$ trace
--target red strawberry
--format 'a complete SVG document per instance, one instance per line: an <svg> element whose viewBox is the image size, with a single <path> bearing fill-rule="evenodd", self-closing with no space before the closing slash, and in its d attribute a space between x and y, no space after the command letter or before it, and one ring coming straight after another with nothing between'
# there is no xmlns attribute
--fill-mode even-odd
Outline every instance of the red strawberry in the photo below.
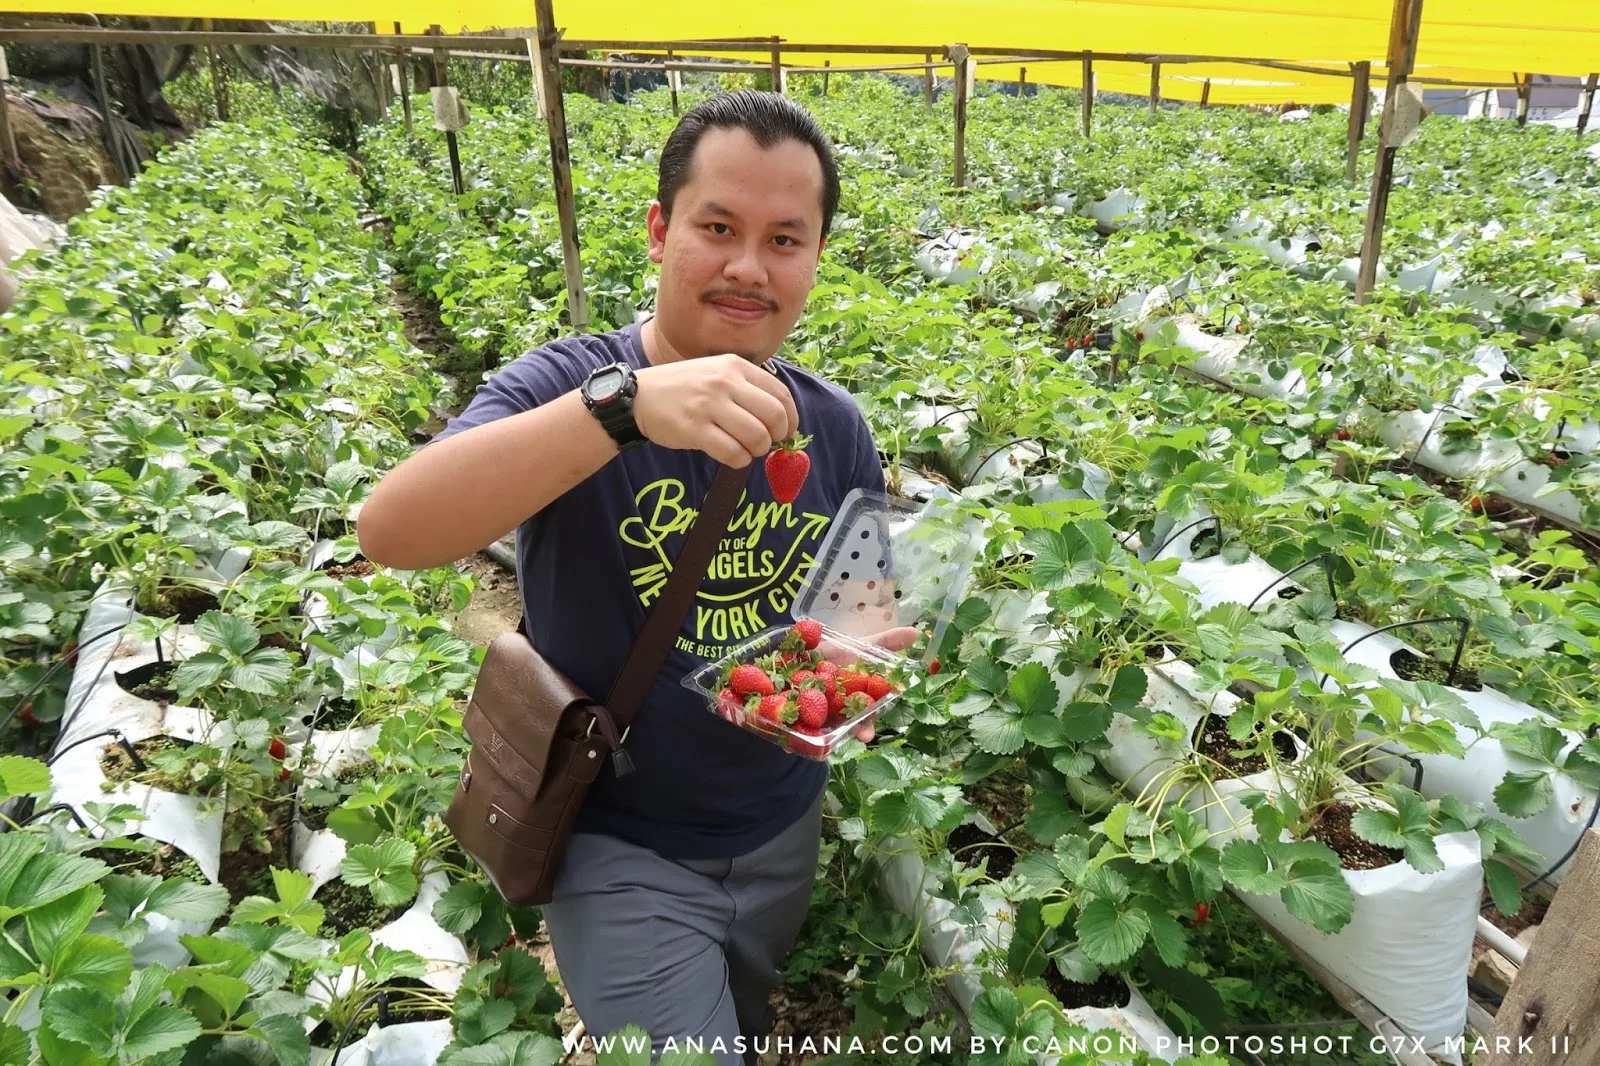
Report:
<svg viewBox="0 0 1600 1066"><path fill-rule="evenodd" d="M760 667L752 664L743 664L734 668L729 677L729 686L739 695L771 695L776 690L771 676Z"/></svg>
<svg viewBox="0 0 1600 1066"><path fill-rule="evenodd" d="M1209 916L1209 904L1205 902L1199 902L1194 905L1195 920L1194 924L1197 926L1205 924Z"/></svg>
<svg viewBox="0 0 1600 1066"><path fill-rule="evenodd" d="M823 679L832 679L838 674L839 668L837 664L828 660L824 660L815 665L815 672L818 678Z"/></svg>
<svg viewBox="0 0 1600 1066"><path fill-rule="evenodd" d="M725 687L718 693L718 708L723 717L730 721L738 722L744 709L744 701L729 687Z"/></svg>
<svg viewBox="0 0 1600 1066"><path fill-rule="evenodd" d="M1134 338L1136 342L1143 342L1144 338L1144 334L1143 331L1135 331Z"/></svg>
<svg viewBox="0 0 1600 1066"><path fill-rule="evenodd" d="M852 670L841 670L837 676L837 683L841 691L846 695L866 691L869 683L868 674Z"/></svg>
<svg viewBox="0 0 1600 1066"><path fill-rule="evenodd" d="M828 742L820 735L818 730L798 725L789 738L789 749L796 754L813 758L826 756L830 750Z"/></svg>
<svg viewBox="0 0 1600 1066"><path fill-rule="evenodd" d="M869 674L867 680L867 684L864 691L875 702L888 696L894 689L888 679L879 674Z"/></svg>
<svg viewBox="0 0 1600 1066"><path fill-rule="evenodd" d="M1094 345L1094 336L1091 332L1090 334L1085 334L1082 340L1082 347L1086 348L1092 348Z"/></svg>
<svg viewBox="0 0 1600 1066"><path fill-rule="evenodd" d="M1342 428L1337 429L1334 435L1336 440L1343 441L1349 441L1351 438L1351 433L1348 429L1340 427Z"/></svg>
<svg viewBox="0 0 1600 1066"><path fill-rule="evenodd" d="M858 692L845 697L841 711L846 718L853 718L864 713L872 708L875 700L865 692Z"/></svg>
<svg viewBox="0 0 1600 1066"><path fill-rule="evenodd" d="M40 724L32 713L33 701L29 700L23 707L20 713L20 719L25 725L35 726Z"/></svg>
<svg viewBox="0 0 1600 1066"><path fill-rule="evenodd" d="M281 738L273 737L269 743L269 755L276 760L281 761L287 756L287 750L284 742Z"/></svg>
<svg viewBox="0 0 1600 1066"><path fill-rule="evenodd" d="M797 698L799 723L804 726L816 728L823 726L829 716L829 709L827 697L820 689L809 688L799 691Z"/></svg>
<svg viewBox="0 0 1600 1066"><path fill-rule="evenodd" d="M823 633L823 627L819 621L812 619L802 619L794 624L793 631L801 639L808 650L814 650L819 646Z"/></svg>
<svg viewBox="0 0 1600 1066"><path fill-rule="evenodd" d="M809 669L802 668L795 671L789 678L789 685L794 688L798 688L813 682L818 679L816 673Z"/></svg>
<svg viewBox="0 0 1600 1066"><path fill-rule="evenodd" d="M786 695L774 693L765 696L761 699L756 712L759 717L774 724L785 723L792 721L795 714L794 707Z"/></svg>
<svg viewBox="0 0 1600 1066"><path fill-rule="evenodd" d="M935 658L928 664L927 672L929 676L936 675L941 671L941 664L939 658Z"/></svg>
<svg viewBox="0 0 1600 1066"><path fill-rule="evenodd" d="M280 769L280 781L289 780L293 773L286 767Z"/></svg>
<svg viewBox="0 0 1600 1066"><path fill-rule="evenodd" d="M782 504L792 504L797 498L810 469L810 459L804 450L811 438L798 435L782 442L768 454L765 463L765 471L774 500Z"/></svg>
<svg viewBox="0 0 1600 1066"><path fill-rule="evenodd" d="M1480 495L1473 495L1469 498L1467 506L1470 513L1481 514L1485 513L1485 507L1483 499Z"/></svg>

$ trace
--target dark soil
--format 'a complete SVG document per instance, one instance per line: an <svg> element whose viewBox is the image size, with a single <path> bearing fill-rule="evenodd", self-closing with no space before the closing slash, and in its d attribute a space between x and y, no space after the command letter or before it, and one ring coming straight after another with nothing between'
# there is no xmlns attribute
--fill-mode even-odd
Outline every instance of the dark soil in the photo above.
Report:
<svg viewBox="0 0 1600 1066"><path fill-rule="evenodd" d="M1548 453L1534 458L1535 462L1552 469L1564 467L1570 463L1570 453L1558 449Z"/></svg>
<svg viewBox="0 0 1600 1066"><path fill-rule="evenodd" d="M376 568L374 564L367 560L358 556L348 564L327 566L322 568L324 573L338 580L343 580L349 577L369 577L376 573Z"/></svg>
<svg viewBox="0 0 1600 1066"><path fill-rule="evenodd" d="M1120 976L1104 973L1092 984L1084 984L1068 980L1052 965L1047 967L1043 977L1045 985L1066 1010L1078 1007L1094 1007L1109 1008L1126 1006L1131 1000L1127 984Z"/></svg>
<svg viewBox="0 0 1600 1066"><path fill-rule="evenodd" d="M1389 664L1401 678L1408 681L1426 681L1473 692L1480 691L1482 687L1476 670L1466 667L1458 668L1452 681L1448 665L1430 657L1418 656L1402 648L1391 655Z"/></svg>
<svg viewBox="0 0 1600 1066"><path fill-rule="evenodd" d="M1515 916L1507 916L1496 907L1490 906L1483 913L1485 918L1513 938L1532 926L1541 924L1550 904L1529 898L1524 900L1523 905Z"/></svg>
<svg viewBox="0 0 1600 1066"><path fill-rule="evenodd" d="M1198 561L1210 558L1220 553L1222 546L1222 538L1215 526L1209 526L1197 534L1191 541L1190 546L1192 559Z"/></svg>
<svg viewBox="0 0 1600 1066"><path fill-rule="evenodd" d="M1359 622L1364 620L1359 608L1353 604L1341 602L1336 605L1336 618L1343 621L1352 622Z"/></svg>
<svg viewBox="0 0 1600 1066"><path fill-rule="evenodd" d="M207 611L220 609L220 603L214 595L207 591L193 587L166 584L159 586L150 603L141 602L137 606L140 612L154 617L169 618L175 617L182 624L192 624Z"/></svg>
<svg viewBox="0 0 1600 1066"><path fill-rule="evenodd" d="M969 803L984 812L995 826L1000 827L1003 835L1005 827L1014 826L1021 822L1027 807L1027 785L1021 778L1004 772L996 772L967 787L966 794Z"/></svg>
<svg viewBox="0 0 1600 1066"><path fill-rule="evenodd" d="M278 648L287 652L293 657L297 657L301 654L302 648L300 642L286 634L280 633L268 633L262 635L259 642L262 647Z"/></svg>
<svg viewBox="0 0 1600 1066"><path fill-rule="evenodd" d="M337 698L328 700L314 721L314 727L319 730L344 729L356 720L362 709L361 705L356 701L344 698Z"/></svg>
<svg viewBox="0 0 1600 1066"><path fill-rule="evenodd" d="M166 791L202 796L219 794L219 787L197 789L193 781L161 771L150 765L151 758L160 753L185 749L191 746L191 742L171 737L161 736L132 742L133 749L148 768L141 774L120 744L107 744L101 758L101 768L108 781L115 783L136 782Z"/></svg>
<svg viewBox="0 0 1600 1066"><path fill-rule="evenodd" d="M154 847L147 851L107 847L96 848L84 853L85 857L99 860L111 867L115 873L126 876L142 874L163 878L183 878L202 885L211 884L194 859L171 845L151 840L145 840Z"/></svg>
<svg viewBox="0 0 1600 1066"><path fill-rule="evenodd" d="M317 535L322 538L335 540L354 533L354 527L347 519L337 516L330 515L323 518L318 527Z"/></svg>
<svg viewBox="0 0 1600 1066"><path fill-rule="evenodd" d="M340 879L334 879L318 889L314 898L325 907L325 917L321 932L324 936L338 938L356 929L375 930L397 919L409 909L410 902L394 907L383 907L375 903L369 890L364 887L354 887Z"/></svg>
<svg viewBox="0 0 1600 1066"><path fill-rule="evenodd" d="M1353 871L1376 869L1403 861L1403 852L1366 841L1356 834L1350 825L1354 807L1337 803L1324 808L1319 812L1311 829L1307 833L1305 837L1323 842L1340 855L1342 868Z"/></svg>
<svg viewBox="0 0 1600 1066"><path fill-rule="evenodd" d="M762 1066L797 1066L817 1060L820 1056L802 1051L804 1038L810 1037L819 1042L823 1034L848 1034L855 1020L855 1009L843 1001L837 985L822 976L804 984L778 986L768 1000L776 1014L776 1021L770 1034L751 1043L753 1047L771 1049L761 1056ZM787 1036L791 1044L779 1044Z"/></svg>
<svg viewBox="0 0 1600 1066"><path fill-rule="evenodd" d="M173 682L177 667L176 661L167 660L147 664L129 671L117 672L114 676L118 685L131 695L156 702L164 706L175 703L179 697Z"/></svg>
<svg viewBox="0 0 1600 1066"><path fill-rule="evenodd" d="M976 867L987 857L989 877L997 881L1008 875L1015 863L1017 851L974 825L968 823L957 827L948 837L948 847L958 860L969 866Z"/></svg>
<svg viewBox="0 0 1600 1066"><path fill-rule="evenodd" d="M275 888L271 875L271 867L285 869L293 867L289 846L290 837L288 816L290 805L284 801L268 812L269 827L267 831L269 852L263 853L247 847L223 854L221 858L219 882L227 888L234 905L247 896L258 895L275 898Z"/></svg>
<svg viewBox="0 0 1600 1066"><path fill-rule="evenodd" d="M1194 739L1196 751L1220 764L1219 775L1225 777L1243 777L1264 771L1269 767L1265 756L1260 754L1239 755L1238 748L1227 733L1227 718L1210 714L1198 725ZM1280 730L1273 735L1273 745L1282 760L1292 763L1298 754L1292 739L1288 733Z"/></svg>

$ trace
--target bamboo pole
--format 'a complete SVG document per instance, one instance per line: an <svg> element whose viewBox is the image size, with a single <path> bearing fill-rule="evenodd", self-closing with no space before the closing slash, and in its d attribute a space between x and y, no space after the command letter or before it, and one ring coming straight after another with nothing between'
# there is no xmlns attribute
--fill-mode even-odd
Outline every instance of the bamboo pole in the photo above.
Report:
<svg viewBox="0 0 1600 1066"><path fill-rule="evenodd" d="M1422 11L1422 0L1394 0L1387 64L1389 73L1382 120L1380 124L1380 142L1371 187L1355 299L1358 304L1366 302L1375 282L1382 242L1383 229L1398 147L1392 127L1399 97L1414 64Z"/></svg>
<svg viewBox="0 0 1600 1066"><path fill-rule="evenodd" d="M91 48L92 69L95 85L97 105L101 113L103 137L110 160L121 174L123 183L131 181L134 175L122 153L113 129L113 121L105 71L103 47L96 45Z"/></svg>
<svg viewBox="0 0 1600 1066"><path fill-rule="evenodd" d="M1027 69L1025 66L1020 68L1017 89L1017 93L1019 101L1025 99L1027 79L1026 77Z"/></svg>
<svg viewBox="0 0 1600 1066"><path fill-rule="evenodd" d="M954 107L954 183L957 188L964 188L966 167L965 150L965 138L967 115L969 62L970 57L965 45L951 45L947 52L955 62L954 76L955 80Z"/></svg>
<svg viewBox="0 0 1600 1066"><path fill-rule="evenodd" d="M934 73L932 65L932 52L924 53L925 61L928 65L924 69L924 78L923 89L925 108L931 111L934 100Z"/></svg>
<svg viewBox="0 0 1600 1066"><path fill-rule="evenodd" d="M1364 128L1368 117L1371 64L1368 60L1352 65L1354 77L1347 134L1346 180L1354 184L1357 178L1360 146L1364 135Z"/></svg>
<svg viewBox="0 0 1600 1066"><path fill-rule="evenodd" d="M1600 74L1590 73L1586 79L1580 101L1579 111L1576 124L1576 133L1580 138L1584 133L1589 121L1598 80L1600 82Z"/></svg>
<svg viewBox="0 0 1600 1066"><path fill-rule="evenodd" d="M9 78L8 66L4 49L0 47L0 152L3 152L3 163L10 168L17 168L21 163L9 114L9 103L7 95L7 85Z"/></svg>
<svg viewBox="0 0 1600 1066"><path fill-rule="evenodd" d="M831 68L831 60L824 61L824 68L822 84L822 95L826 98L829 94L829 80L830 74L828 68Z"/></svg>
<svg viewBox="0 0 1600 1066"><path fill-rule="evenodd" d="M1082 133L1085 138L1092 136L1092 122L1095 90L1094 82L1093 59L1086 53L1082 60Z"/></svg>
<svg viewBox="0 0 1600 1066"><path fill-rule="evenodd" d="M230 115L225 79L221 66L218 52L215 46L207 45L206 52L216 112L219 121L229 121ZM202 29L209 32L212 28L212 20L208 18L201 18Z"/></svg>
<svg viewBox="0 0 1600 1066"><path fill-rule="evenodd" d="M1209 107L1209 98L1211 86L1211 79L1204 80L1200 101L1200 106L1203 110Z"/></svg>
<svg viewBox="0 0 1600 1066"><path fill-rule="evenodd" d="M570 320L575 331L586 332L589 324L584 288L578 236L573 182L558 58L556 48L559 37L553 14L553 0L536 0L538 72L544 88L543 105L549 139L554 192L557 201Z"/></svg>
<svg viewBox="0 0 1600 1066"><path fill-rule="evenodd" d="M670 94L672 112L675 116L679 114L680 109L679 98L679 86L680 76L677 71L669 70L667 76ZM667 60L670 63L674 57L673 51L669 49L666 54ZM536 81L539 73L535 71Z"/></svg>
<svg viewBox="0 0 1600 1066"><path fill-rule="evenodd" d="M1155 115L1159 109L1161 92L1160 81L1160 72L1161 64L1159 60L1151 62L1149 104L1149 111L1151 115Z"/></svg>
<svg viewBox="0 0 1600 1066"><path fill-rule="evenodd" d="M464 192L464 179L461 166L457 133L453 130L448 130L445 135L452 175L453 188L456 195L461 196ZM448 88L445 48L440 47L434 51L433 60L434 85L441 89ZM436 35L441 33L439 25L435 24L430 27L430 33Z"/></svg>
<svg viewBox="0 0 1600 1066"><path fill-rule="evenodd" d="M399 91L402 101L405 131L408 138L413 136L413 121L409 71L409 55L404 45L395 44L396 66L399 82ZM394 23L395 34L400 34L401 23L397 19Z"/></svg>
<svg viewBox="0 0 1600 1066"><path fill-rule="evenodd" d="M1532 73L1518 76L1516 112L1516 123L1519 128L1526 126L1528 120L1531 100Z"/></svg>

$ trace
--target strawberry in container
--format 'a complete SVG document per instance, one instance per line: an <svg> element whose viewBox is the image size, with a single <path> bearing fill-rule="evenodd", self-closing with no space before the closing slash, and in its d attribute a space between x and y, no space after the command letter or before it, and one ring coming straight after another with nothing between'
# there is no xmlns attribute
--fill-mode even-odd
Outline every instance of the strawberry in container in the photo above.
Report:
<svg viewBox="0 0 1600 1066"><path fill-rule="evenodd" d="M757 733L802 757L824 761L847 740L871 741L876 718L927 673L928 664L909 654L914 645L929 658L957 604L979 548L977 523L959 512L955 501L940 499L924 504L859 489L848 496L833 521L793 608L794 623L769 629L736 646L729 655L692 673L682 683L705 694L711 710L729 723Z"/></svg>

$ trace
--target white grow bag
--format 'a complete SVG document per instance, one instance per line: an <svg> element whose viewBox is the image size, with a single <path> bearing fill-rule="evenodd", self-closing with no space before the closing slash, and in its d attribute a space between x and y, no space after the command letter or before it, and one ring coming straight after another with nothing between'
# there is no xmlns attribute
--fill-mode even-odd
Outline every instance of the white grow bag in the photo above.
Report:
<svg viewBox="0 0 1600 1066"><path fill-rule="evenodd" d="M1372 769L1378 775L1394 774L1409 786L1414 779L1413 762L1422 766L1421 792L1432 799L1451 795L1506 823L1549 863L1561 858L1582 836L1595 810L1598 795L1561 771L1551 771L1552 802L1542 813L1529 817L1515 817L1501 810L1492 795L1507 774L1549 769L1508 751L1496 737L1479 737L1465 726L1456 726L1457 737L1467 748L1465 758L1407 752L1405 759L1395 757L1379 760ZM1449 690L1467 704L1487 730L1497 723L1539 722L1555 726L1549 715L1486 686L1477 692L1454 688ZM1422 654L1390 633L1377 633L1351 648L1346 657L1389 678L1399 677L1390 662L1392 655L1403 650L1422 658ZM1333 629L1343 647L1373 631L1359 623L1337 623ZM1559 756L1564 760L1584 739L1579 733L1562 729L1566 741ZM1551 883L1559 883L1571 865L1570 858L1549 876Z"/></svg>
<svg viewBox="0 0 1600 1066"><path fill-rule="evenodd" d="M359 1038L347 1042L340 1051L336 1066L433 1066L440 1054L453 1038L450 1020L401 1023L381 1028L375 1025ZM312 1048L310 1066L329 1066L332 1048Z"/></svg>

